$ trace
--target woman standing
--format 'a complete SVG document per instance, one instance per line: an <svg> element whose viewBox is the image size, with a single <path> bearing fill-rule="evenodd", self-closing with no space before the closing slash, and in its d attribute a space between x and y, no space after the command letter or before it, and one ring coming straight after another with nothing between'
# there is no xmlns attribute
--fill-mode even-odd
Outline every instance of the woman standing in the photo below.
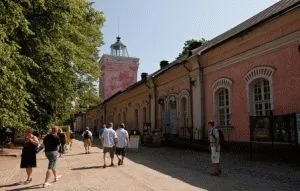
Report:
<svg viewBox="0 0 300 191"><path fill-rule="evenodd" d="M32 180L32 176L31 178L32 172L32 168L36 167L37 166L36 161L36 148L39 143L39 141L37 137L32 134L33 133L33 129L30 128L25 131L25 142L22 150L21 161L20 167L26 169L27 176L27 180L23 183L26 184L27 184L31 182Z"/></svg>

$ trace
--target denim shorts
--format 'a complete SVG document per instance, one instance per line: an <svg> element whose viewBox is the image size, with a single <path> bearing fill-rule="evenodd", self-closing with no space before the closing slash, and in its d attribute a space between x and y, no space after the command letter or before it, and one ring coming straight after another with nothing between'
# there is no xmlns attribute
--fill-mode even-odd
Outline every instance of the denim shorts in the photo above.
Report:
<svg viewBox="0 0 300 191"><path fill-rule="evenodd" d="M56 165L57 155L58 157L58 152L56 151L51 151L49 152L45 152L45 154L46 156L49 161L48 165L48 169L55 169Z"/></svg>

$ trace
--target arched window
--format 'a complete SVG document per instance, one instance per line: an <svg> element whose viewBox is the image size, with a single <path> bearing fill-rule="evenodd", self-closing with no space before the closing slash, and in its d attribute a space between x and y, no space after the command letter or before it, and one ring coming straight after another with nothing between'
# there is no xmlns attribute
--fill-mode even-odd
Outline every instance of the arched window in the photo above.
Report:
<svg viewBox="0 0 300 191"><path fill-rule="evenodd" d="M261 67L256 67L251 70L246 74L244 78L247 84L248 109L250 115L257 116L263 116L270 115L270 114L273 109L272 83L272 77L274 70L274 68L267 66L259 66Z"/></svg>
<svg viewBox="0 0 300 191"><path fill-rule="evenodd" d="M147 110L145 106L143 109L143 123L146 123L147 121Z"/></svg>
<svg viewBox="0 0 300 191"><path fill-rule="evenodd" d="M219 79L214 82L213 87L214 92L213 95L214 115L216 116L218 125L225 126L231 125L231 93L232 85L233 83L231 79L223 77Z"/></svg>
<svg viewBox="0 0 300 191"><path fill-rule="evenodd" d="M122 123L121 122L121 113L119 113L118 116L118 124Z"/></svg>
<svg viewBox="0 0 300 191"><path fill-rule="evenodd" d="M126 113L127 112L123 111L123 122L126 123Z"/></svg>
<svg viewBox="0 0 300 191"><path fill-rule="evenodd" d="M216 93L216 108L217 114L218 124L222 126L230 125L230 114L229 97L229 93L228 89L224 88L220 88Z"/></svg>
<svg viewBox="0 0 300 191"><path fill-rule="evenodd" d="M263 78L259 78L261 79L257 79L250 84L251 93L252 95L250 96L252 103L252 110L254 115L257 116L265 116L270 115L271 109L271 103L270 86L269 81Z"/></svg>
<svg viewBox="0 0 300 191"><path fill-rule="evenodd" d="M186 97L182 97L181 99L181 103L180 107L181 109L182 123L183 127L187 127L188 125L188 121L187 123L188 119L188 115L187 104L187 99Z"/></svg>
<svg viewBox="0 0 300 191"><path fill-rule="evenodd" d="M138 129L139 129L139 114L138 109L135 109L135 128Z"/></svg>

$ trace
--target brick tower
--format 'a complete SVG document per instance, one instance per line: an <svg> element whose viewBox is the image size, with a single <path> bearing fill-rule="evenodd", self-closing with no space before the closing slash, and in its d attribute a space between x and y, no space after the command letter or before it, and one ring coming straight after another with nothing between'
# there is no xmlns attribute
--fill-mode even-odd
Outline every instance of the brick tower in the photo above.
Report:
<svg viewBox="0 0 300 191"><path fill-rule="evenodd" d="M100 68L101 72L99 80L99 91L101 102L105 100L110 97L116 93L125 89L129 86L137 81L137 74L139 63L139 58L129 57L126 46L119 40L121 39L118 35L116 43L111 45L111 51L110 55L106 54L103 55L100 60Z"/></svg>

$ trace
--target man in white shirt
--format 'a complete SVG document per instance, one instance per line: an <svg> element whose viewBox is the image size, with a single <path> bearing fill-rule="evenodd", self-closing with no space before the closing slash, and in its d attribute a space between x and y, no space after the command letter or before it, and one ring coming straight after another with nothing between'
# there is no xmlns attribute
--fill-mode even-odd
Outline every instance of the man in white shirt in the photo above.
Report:
<svg viewBox="0 0 300 191"><path fill-rule="evenodd" d="M125 147L127 147L129 142L129 138L127 130L123 129L125 128L125 124L123 123L122 122L116 132L117 136L116 153L118 160L118 165L123 165L123 162L125 154ZM122 156L121 158L119 157L120 155Z"/></svg>
<svg viewBox="0 0 300 191"><path fill-rule="evenodd" d="M219 161L220 159L220 145L219 132L215 125L214 121L209 121L208 124L210 127L209 137L210 143L211 154L211 158L213 170L214 171L210 174L213 176L219 176L221 173Z"/></svg>
<svg viewBox="0 0 300 191"><path fill-rule="evenodd" d="M108 125L108 128L104 129L104 131L102 135L103 143L103 147L104 147L103 151L103 155L104 163L103 168L107 167L106 166L105 159L105 155L108 151L110 153L111 163L112 164L109 166L113 166L114 150L114 146L115 146L117 141L117 137L116 133L113 129L113 124L111 121Z"/></svg>

